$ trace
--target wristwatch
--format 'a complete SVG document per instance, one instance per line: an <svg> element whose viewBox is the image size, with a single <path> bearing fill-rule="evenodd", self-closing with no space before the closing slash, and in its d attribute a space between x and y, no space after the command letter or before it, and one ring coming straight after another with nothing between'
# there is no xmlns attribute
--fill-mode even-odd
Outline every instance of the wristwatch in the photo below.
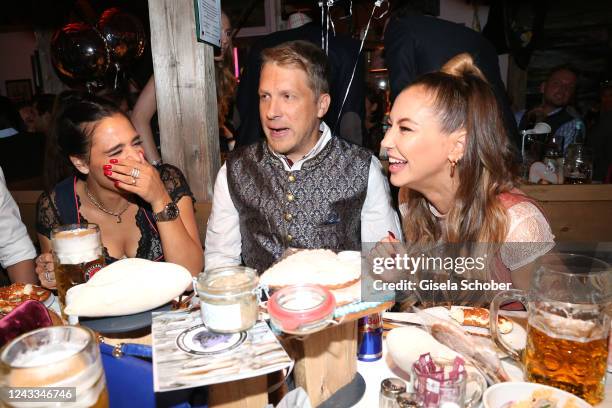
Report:
<svg viewBox="0 0 612 408"><path fill-rule="evenodd" d="M179 215L179 209L175 202L171 202L166 205L163 210L159 212L154 214L154 218L156 222L160 222L169 221L175 220Z"/></svg>

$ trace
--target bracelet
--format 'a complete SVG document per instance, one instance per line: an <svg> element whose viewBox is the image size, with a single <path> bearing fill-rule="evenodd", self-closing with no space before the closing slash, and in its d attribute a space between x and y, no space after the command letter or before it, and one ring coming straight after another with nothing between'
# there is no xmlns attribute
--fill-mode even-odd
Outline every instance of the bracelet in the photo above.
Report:
<svg viewBox="0 0 612 408"><path fill-rule="evenodd" d="M157 160L155 160L151 161L151 165L155 166L156 167L163 164L163 160L161 159Z"/></svg>

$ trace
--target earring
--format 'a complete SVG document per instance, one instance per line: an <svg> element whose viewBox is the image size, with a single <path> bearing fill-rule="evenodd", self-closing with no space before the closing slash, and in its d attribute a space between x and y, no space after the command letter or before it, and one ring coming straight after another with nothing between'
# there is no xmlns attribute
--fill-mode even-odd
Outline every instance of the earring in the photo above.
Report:
<svg viewBox="0 0 612 408"><path fill-rule="evenodd" d="M457 162L458 161L451 160L449 159L451 165L450 176L452 178L454 177L455 169Z"/></svg>

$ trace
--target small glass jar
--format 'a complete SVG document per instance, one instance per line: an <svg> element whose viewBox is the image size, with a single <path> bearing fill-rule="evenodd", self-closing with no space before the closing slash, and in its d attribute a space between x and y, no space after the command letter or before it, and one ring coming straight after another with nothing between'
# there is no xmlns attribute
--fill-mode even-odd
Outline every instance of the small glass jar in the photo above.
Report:
<svg viewBox="0 0 612 408"><path fill-rule="evenodd" d="M379 408L397 408L397 397L406 391L406 384L402 379L398 378L387 378L381 382L381 386L379 400Z"/></svg>
<svg viewBox="0 0 612 408"><path fill-rule="evenodd" d="M197 279L196 288L200 301L202 321L208 329L221 333L234 333L247 330L253 326L257 320L259 299L257 293L258 278L255 270L244 266L227 266L200 273Z"/></svg>
<svg viewBox="0 0 612 408"><path fill-rule="evenodd" d="M321 286L312 284L301 284L288 286L274 293L268 302L268 311L272 325L279 330L289 334L302 335L309 334L318 331L327 326L333 317L333 313L335 309L335 299L332 293L327 289Z"/></svg>

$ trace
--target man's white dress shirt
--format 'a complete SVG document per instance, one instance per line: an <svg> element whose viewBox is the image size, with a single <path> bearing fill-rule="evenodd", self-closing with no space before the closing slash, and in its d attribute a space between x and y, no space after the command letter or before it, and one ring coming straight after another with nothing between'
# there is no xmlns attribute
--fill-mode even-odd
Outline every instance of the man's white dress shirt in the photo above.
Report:
<svg viewBox="0 0 612 408"><path fill-rule="evenodd" d="M230 196L227 178L227 169L225 163L218 173L215 184L212 210L208 221L205 244L205 271L216 267L241 264L241 236L239 224L239 214ZM402 236L399 218L392 206L388 181L383 172L382 165L376 157L372 157L369 171L367 193L361 212L361 242L377 242L388 236L389 231L393 232L397 238ZM322 134L315 146L301 159L290 165L285 156L273 152L281 161L286 171L299 171L304 163L318 154L332 138L331 129L322 121L320 129Z"/></svg>
<svg viewBox="0 0 612 408"><path fill-rule="evenodd" d="M0 264L4 268L14 265L22 261L36 258L36 252L31 240L28 235L25 225L21 221L19 210L17 205L7 188L3 172L0 166Z"/></svg>

